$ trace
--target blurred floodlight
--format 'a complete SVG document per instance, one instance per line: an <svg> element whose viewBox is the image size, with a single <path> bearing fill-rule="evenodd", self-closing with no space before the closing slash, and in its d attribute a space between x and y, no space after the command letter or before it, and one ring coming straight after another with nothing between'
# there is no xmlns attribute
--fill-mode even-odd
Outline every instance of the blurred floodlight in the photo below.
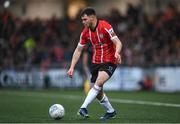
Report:
<svg viewBox="0 0 180 124"><path fill-rule="evenodd" d="M11 1L7 0L4 2L4 8L8 8L10 6L10 2Z"/></svg>
<svg viewBox="0 0 180 124"><path fill-rule="evenodd" d="M76 1L72 1L69 6L68 9L67 13L68 13L69 18L74 19L75 19L78 14L79 11L86 6L86 2L82 0L74 0Z"/></svg>

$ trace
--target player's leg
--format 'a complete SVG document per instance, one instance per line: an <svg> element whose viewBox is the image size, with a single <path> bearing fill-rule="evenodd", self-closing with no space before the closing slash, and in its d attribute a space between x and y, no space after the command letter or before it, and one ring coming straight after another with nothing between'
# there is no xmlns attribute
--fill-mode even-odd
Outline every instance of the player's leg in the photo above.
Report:
<svg viewBox="0 0 180 124"><path fill-rule="evenodd" d="M98 99L100 104L106 109L106 112L104 116L100 117L100 119L104 119L105 121L105 119L114 118L116 116L116 112L109 101L108 97L106 95L103 91L103 89L101 89L101 90L97 96L96 98Z"/></svg>
<svg viewBox="0 0 180 124"><path fill-rule="evenodd" d="M90 90L84 102L81 107L82 108L86 108L88 105L89 104L95 99L101 90L104 83L106 81L109 79L109 75L105 72L104 71L100 71L98 74L97 80L96 81L94 85Z"/></svg>
<svg viewBox="0 0 180 124"><path fill-rule="evenodd" d="M93 88L98 75L98 70L99 66L95 64L92 64L91 71L91 82L93 83L90 83L90 89L86 95L87 97L89 92L92 88L92 86ZM82 105L78 112L78 115L80 115L84 117L89 117L88 112L84 105ZM85 104L86 104L85 100L84 103Z"/></svg>
<svg viewBox="0 0 180 124"><path fill-rule="evenodd" d="M106 114L110 115L111 117L112 113L108 113L109 112L113 111L113 109L107 97L107 96L102 95L104 94L102 88L104 84L112 75L116 68L116 65L114 65L109 63L107 64L102 65L104 66L99 65L95 65L93 68L93 71L91 71L92 75L91 81L96 83L94 85L93 87L92 87L87 96L84 102L81 107L80 112L79 110L80 115L85 116L83 117L88 116L86 108L88 105L89 104L97 97L98 97L98 98L101 102L104 107L108 109L108 111ZM112 112L115 113L115 112L116 111Z"/></svg>
<svg viewBox="0 0 180 124"><path fill-rule="evenodd" d="M116 116L116 112L109 101L108 97L106 95L103 91L103 87L97 96L97 100L98 99L100 104L106 109L106 111L105 115L101 117L101 119L105 119L114 118ZM114 72L116 68L116 65L108 63L109 64L105 64L100 70L104 71L107 75L109 75L110 78Z"/></svg>
<svg viewBox="0 0 180 124"><path fill-rule="evenodd" d="M111 113L115 111L111 104L110 103L108 98L104 92L103 91L102 89L97 96L97 100L98 99L100 104L105 108L108 113Z"/></svg>
<svg viewBox="0 0 180 124"><path fill-rule="evenodd" d="M86 98L79 111L79 114L84 117L89 117L88 113L86 107L87 109L87 107L97 96L101 90L104 83L109 79L109 75L105 72L103 71L102 71L98 72L98 74L97 79L94 85L90 90L88 93L88 96L87 94Z"/></svg>

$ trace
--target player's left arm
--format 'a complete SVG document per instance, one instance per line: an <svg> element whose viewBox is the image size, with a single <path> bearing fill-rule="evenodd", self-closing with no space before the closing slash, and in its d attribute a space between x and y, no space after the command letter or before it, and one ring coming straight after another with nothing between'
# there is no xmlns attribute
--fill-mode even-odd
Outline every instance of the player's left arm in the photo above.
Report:
<svg viewBox="0 0 180 124"><path fill-rule="evenodd" d="M115 36L111 39L112 41L115 45L116 46L115 57L117 60L118 64L122 63L121 62L121 55L120 55L122 48L122 44L120 40L117 36Z"/></svg>
<svg viewBox="0 0 180 124"><path fill-rule="evenodd" d="M108 22L104 21L104 27L106 28L104 28L109 37L114 44L115 44L116 48L115 55L114 55L116 59L118 64L122 63L121 62L121 57L120 53L122 48L122 44L120 40L117 36L112 27Z"/></svg>

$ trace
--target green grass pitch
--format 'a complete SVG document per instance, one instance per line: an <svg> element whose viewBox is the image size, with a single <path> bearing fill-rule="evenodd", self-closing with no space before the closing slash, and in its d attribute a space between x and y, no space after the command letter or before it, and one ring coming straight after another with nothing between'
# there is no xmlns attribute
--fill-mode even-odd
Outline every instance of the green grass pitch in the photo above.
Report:
<svg viewBox="0 0 180 124"><path fill-rule="evenodd" d="M85 96L82 90L69 90L71 89L63 90L59 89L49 90L14 90L0 89L0 123L176 123L180 122L180 93L168 93L146 92L141 91L135 92L110 91L106 93L118 114L116 118L105 121L99 120L99 117L104 114L105 111L103 107L102 108L96 100L91 104L90 104L88 108L90 117L89 119L82 119L81 117L77 116L77 112L83 101ZM49 117L48 110L50 106L55 103L63 104L66 113L64 118L60 120L54 120ZM178 106L165 106L164 103L176 104ZM142 104L135 101L141 101L151 103L149 104ZM155 102L162 103L162 105L151 105ZM129 103L128 100L132 100ZM125 100L125 102L122 101Z"/></svg>

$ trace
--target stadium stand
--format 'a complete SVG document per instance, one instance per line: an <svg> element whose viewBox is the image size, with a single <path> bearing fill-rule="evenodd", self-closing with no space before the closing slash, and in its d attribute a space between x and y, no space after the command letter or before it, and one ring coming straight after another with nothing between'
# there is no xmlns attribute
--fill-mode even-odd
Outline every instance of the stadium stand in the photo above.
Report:
<svg viewBox="0 0 180 124"><path fill-rule="evenodd" d="M82 28L80 28L79 19L71 20L67 18L60 19L55 17L50 18L49 20L35 19L34 20L26 19L24 20L20 18L6 10L0 12L0 67L1 69L17 67L22 67L26 65L37 66L43 68L47 68L50 66L60 66L64 67L69 63L74 49L79 39L79 34ZM126 16L120 14L117 9L112 9L110 16L106 16L102 17L110 21L115 29L124 45L122 54L123 58L123 66L138 66L142 67L161 66L173 66L180 65L180 27L179 22L180 18L180 14L176 8L171 4L162 12L158 12L154 15L143 14L140 7L136 8L130 5Z"/></svg>

